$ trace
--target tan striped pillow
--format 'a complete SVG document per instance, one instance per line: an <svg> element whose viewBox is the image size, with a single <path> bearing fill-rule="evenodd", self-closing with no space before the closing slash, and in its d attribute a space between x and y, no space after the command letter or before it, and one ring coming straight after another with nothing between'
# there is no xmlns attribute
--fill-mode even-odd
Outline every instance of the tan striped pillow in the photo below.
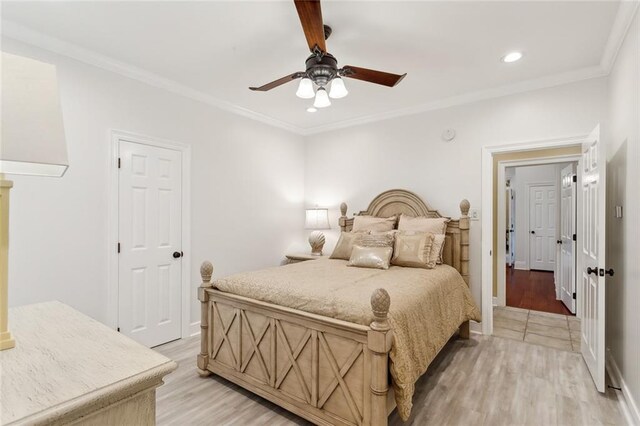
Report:
<svg viewBox="0 0 640 426"><path fill-rule="evenodd" d="M393 247L395 238L395 231L388 231L390 232L378 233L374 233L363 236L360 240L358 244L363 247Z"/></svg>

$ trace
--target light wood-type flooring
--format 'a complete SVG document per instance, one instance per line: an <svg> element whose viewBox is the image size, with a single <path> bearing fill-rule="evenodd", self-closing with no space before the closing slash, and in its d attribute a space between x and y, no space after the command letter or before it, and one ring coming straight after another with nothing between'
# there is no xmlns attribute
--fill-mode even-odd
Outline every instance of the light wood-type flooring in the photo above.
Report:
<svg viewBox="0 0 640 426"><path fill-rule="evenodd" d="M615 391L609 389L605 395L597 392L580 354L493 336L472 335L471 340L452 339L430 366L428 372L417 382L412 416L408 422L402 423L395 412L389 417L389 425L617 425L624 424ZM283 425L308 424L307 422L219 377L200 378L196 373L195 358L199 350L199 337L169 343L155 349L178 362L179 368L165 378L165 384L157 390L157 424L162 425Z"/></svg>

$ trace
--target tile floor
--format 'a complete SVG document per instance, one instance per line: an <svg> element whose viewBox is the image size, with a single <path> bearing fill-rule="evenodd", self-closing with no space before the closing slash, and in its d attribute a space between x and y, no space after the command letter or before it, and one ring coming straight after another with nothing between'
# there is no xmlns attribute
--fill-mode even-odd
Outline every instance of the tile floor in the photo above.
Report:
<svg viewBox="0 0 640 426"><path fill-rule="evenodd" d="M507 307L494 307L494 336L517 340L567 351L580 352L580 320L576 317L564 315L517 308Z"/></svg>

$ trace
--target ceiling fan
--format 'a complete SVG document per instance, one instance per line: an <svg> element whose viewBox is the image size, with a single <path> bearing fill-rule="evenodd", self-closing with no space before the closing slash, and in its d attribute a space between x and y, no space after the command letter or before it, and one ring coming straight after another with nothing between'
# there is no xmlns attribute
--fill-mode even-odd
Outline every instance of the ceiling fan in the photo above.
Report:
<svg viewBox="0 0 640 426"><path fill-rule="evenodd" d="M311 54L306 60L306 70L293 73L259 87L249 87L253 91L267 91L294 80L301 79L296 95L306 99L315 98L313 108L307 109L314 112L316 108L322 108L330 105L330 97L336 99L346 96L348 92L341 77L351 78L391 87L395 86L405 77L407 73L401 75L347 65L339 69L337 60L334 56L327 52L325 40L331 35L332 29L323 23L320 0L293 0L295 4ZM326 86L331 82L331 89L327 94ZM314 85L319 88L314 91Z"/></svg>

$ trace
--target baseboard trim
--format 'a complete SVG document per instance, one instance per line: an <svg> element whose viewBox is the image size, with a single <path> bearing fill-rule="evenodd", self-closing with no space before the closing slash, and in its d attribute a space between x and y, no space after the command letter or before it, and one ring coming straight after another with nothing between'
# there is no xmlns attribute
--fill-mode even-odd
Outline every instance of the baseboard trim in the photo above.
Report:
<svg viewBox="0 0 640 426"><path fill-rule="evenodd" d="M616 391L620 405L620 409L629 426L640 425L640 411L626 383L623 378L615 360L607 348L606 361L606 368L612 383L615 386L621 388L621 391Z"/></svg>
<svg viewBox="0 0 640 426"><path fill-rule="evenodd" d="M475 334L483 334L482 331L482 324L478 322L471 320L470 323L470 333Z"/></svg>
<svg viewBox="0 0 640 426"><path fill-rule="evenodd" d="M191 323L189 326L189 337L200 335L200 321L198 321Z"/></svg>
<svg viewBox="0 0 640 426"><path fill-rule="evenodd" d="M516 261L514 264L514 268L518 270L529 270L527 263L528 262L522 261Z"/></svg>

